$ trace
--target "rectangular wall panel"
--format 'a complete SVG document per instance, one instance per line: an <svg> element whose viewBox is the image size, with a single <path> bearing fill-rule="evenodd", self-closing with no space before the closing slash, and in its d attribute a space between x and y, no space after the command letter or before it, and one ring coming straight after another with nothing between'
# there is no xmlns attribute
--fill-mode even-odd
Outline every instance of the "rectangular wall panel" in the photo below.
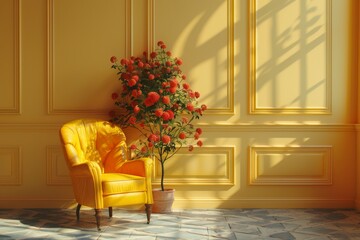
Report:
<svg viewBox="0 0 360 240"><path fill-rule="evenodd" d="M16 146L0 146L0 185L21 185L22 181L22 166L20 152L20 147Z"/></svg>
<svg viewBox="0 0 360 240"><path fill-rule="evenodd" d="M84 6L85 1L75 0L48 0L48 72L49 76L48 95L49 113L79 113L102 114L114 107L110 94L122 88L117 80L116 71L111 68L110 57L114 55L121 59L129 55L129 44L130 32L127 7L128 0L88 0Z"/></svg>
<svg viewBox="0 0 360 240"><path fill-rule="evenodd" d="M193 0L179 0L175 1L161 0L151 0L149 7L149 35L150 49L153 49L159 39L164 41L173 53L173 55L184 60L182 68L183 72L188 76L187 80L195 91L199 91L201 95L200 101L208 105L207 113L218 114L234 114L234 4L234 0L214 0L210 1L206 0L199 0L195 5Z"/></svg>
<svg viewBox="0 0 360 240"><path fill-rule="evenodd" d="M249 171L248 173L250 185L330 185L332 182L332 148L329 146L307 146L289 147L253 146L250 147L249 160Z"/></svg>
<svg viewBox="0 0 360 240"><path fill-rule="evenodd" d="M234 185L234 147L217 147L205 146L207 147L194 148L193 152L189 152L187 148L183 148L175 155L165 163L165 184L178 185L186 184L187 185ZM155 167L155 178L153 183L157 184L160 183L161 175L161 164L156 160Z"/></svg>
<svg viewBox="0 0 360 240"><path fill-rule="evenodd" d="M47 165L46 172L47 170L47 184L50 185L71 185L71 181L68 168L67 166L62 148L59 146L47 146L46 151L47 160L46 158Z"/></svg>
<svg viewBox="0 0 360 240"><path fill-rule="evenodd" d="M327 114L331 112L331 13L331 0L325 0L312 1L296 0L292 1L282 0L273 1L269 0L250 0L250 20L250 64L250 113L259 114L299 114Z"/></svg>
<svg viewBox="0 0 360 240"><path fill-rule="evenodd" d="M2 0L0 3L0 57L0 87L0 114L14 114L20 113L20 89L19 66L19 0Z"/></svg>

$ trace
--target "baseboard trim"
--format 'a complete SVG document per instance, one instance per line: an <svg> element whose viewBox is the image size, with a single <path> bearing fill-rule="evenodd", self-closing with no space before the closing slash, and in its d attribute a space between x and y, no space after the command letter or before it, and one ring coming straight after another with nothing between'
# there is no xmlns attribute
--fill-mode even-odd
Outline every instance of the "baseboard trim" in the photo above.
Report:
<svg viewBox="0 0 360 240"><path fill-rule="evenodd" d="M199 208L264 208L334 208L351 209L355 208L355 204L354 199L232 199L228 200L218 199L176 199L174 203L174 208L184 209Z"/></svg>
<svg viewBox="0 0 360 240"><path fill-rule="evenodd" d="M200 209L231 208L341 208L354 209L352 208L360 209L360 202L356 201L353 199L192 199L176 198L173 207L175 209ZM5 208L69 208L71 209L76 207L76 203L74 199L0 199L0 208L4 209Z"/></svg>
<svg viewBox="0 0 360 240"><path fill-rule="evenodd" d="M75 208L77 204L74 199L0 199L0 208Z"/></svg>

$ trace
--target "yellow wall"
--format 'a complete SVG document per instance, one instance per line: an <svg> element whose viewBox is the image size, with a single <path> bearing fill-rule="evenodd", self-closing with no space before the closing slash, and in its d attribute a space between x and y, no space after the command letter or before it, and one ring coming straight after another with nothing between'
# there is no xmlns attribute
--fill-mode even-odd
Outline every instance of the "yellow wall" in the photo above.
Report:
<svg viewBox="0 0 360 240"><path fill-rule="evenodd" d="M182 151L167 163L166 182L168 187L176 188L175 208L288 207L356 207L360 201L356 194L357 113L357 58L358 22L357 15L359 8L356 0L287 1L283 0L135 0L0 0L0 176L0 207L67 207L73 203L72 191L57 132L63 123L76 118L91 117L107 118L108 111L112 108L111 93L119 87L115 72L110 69L109 58L113 55L124 57L141 54L144 49L153 49L157 40L163 40L176 56L184 60L184 71L188 76L192 88L201 92L201 101L210 108L198 124L204 131L204 147L193 152ZM159 186L158 170L154 176L154 186Z"/></svg>

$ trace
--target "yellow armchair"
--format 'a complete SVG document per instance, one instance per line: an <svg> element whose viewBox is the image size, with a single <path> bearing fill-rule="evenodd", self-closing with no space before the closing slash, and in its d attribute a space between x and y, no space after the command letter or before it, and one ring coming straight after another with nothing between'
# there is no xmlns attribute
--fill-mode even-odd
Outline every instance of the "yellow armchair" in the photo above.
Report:
<svg viewBox="0 0 360 240"><path fill-rule="evenodd" d="M79 213L82 205L90 207L95 209L95 216L98 230L100 230L100 210L104 208L109 208L109 217L112 218L112 207L140 204L145 204L145 208L147 217L147 223L150 223L151 208L153 201L151 179L153 163L150 158L144 158L133 160L128 160L126 138L121 128L106 121L93 119L79 119L67 123L62 126L60 130L60 138L64 148L64 152L71 177L74 195L78 204L76 211L77 218L79 221Z"/></svg>

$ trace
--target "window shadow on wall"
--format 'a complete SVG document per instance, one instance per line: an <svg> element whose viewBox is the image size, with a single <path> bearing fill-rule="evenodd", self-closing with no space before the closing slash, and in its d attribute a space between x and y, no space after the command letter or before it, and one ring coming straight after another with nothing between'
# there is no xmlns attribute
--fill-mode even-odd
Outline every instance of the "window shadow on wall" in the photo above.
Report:
<svg viewBox="0 0 360 240"><path fill-rule="evenodd" d="M253 70L255 86L252 94L256 95L256 105L260 108L280 109L295 108L300 109L323 108L327 108L328 97L327 92L330 86L330 77L328 73L330 53L328 51L327 28L327 21L326 17L327 1L306 1L283 0L279 1L269 1L265 4L259 4L253 9L256 17L252 20L255 22L254 36L254 51L252 56L255 60L255 65Z"/></svg>

